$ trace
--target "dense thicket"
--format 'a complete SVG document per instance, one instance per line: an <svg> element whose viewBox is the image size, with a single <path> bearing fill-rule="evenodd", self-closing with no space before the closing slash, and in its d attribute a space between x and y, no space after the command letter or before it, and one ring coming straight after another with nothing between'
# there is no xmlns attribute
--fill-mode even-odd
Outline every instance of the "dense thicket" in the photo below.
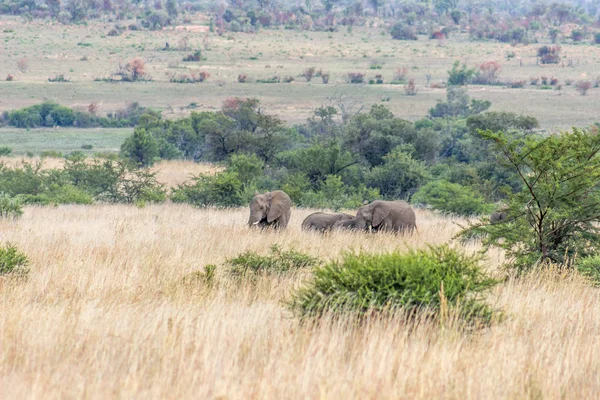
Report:
<svg viewBox="0 0 600 400"><path fill-rule="evenodd" d="M481 129L502 129L515 136L531 135L538 122L533 118L498 112L482 113L490 106L489 102L471 100L464 88L449 87L447 100L438 102L428 117L414 122L396 118L384 105L373 105L369 110L342 118L336 107L320 107L306 123L289 128L277 117L263 112L257 99L229 99L218 112L192 113L189 117L177 120L164 120L158 115L143 115L132 136L123 144L122 155L143 166L148 166L158 159L184 158L197 161L222 162L228 167L221 175L197 177L175 189L173 199L202 206L211 205L231 206L245 204L255 191L284 189L298 206L335 208L356 207L365 201L377 198L410 200L418 190L415 200L443 211L465 214L476 214L492 210L490 204L504 198L503 187L513 191L520 188L520 183L511 172L498 166L495 153L476 132Z"/></svg>
<svg viewBox="0 0 600 400"><path fill-rule="evenodd" d="M136 103L132 103L125 108L117 112L109 114L105 117L96 115L89 112L74 110L68 107L51 102L45 102L40 104L16 110L4 112L0 119L0 123L4 123L15 127L22 128L55 127L55 126L88 128L89 127L120 127L135 126L139 121L141 114L159 115L148 109Z"/></svg>

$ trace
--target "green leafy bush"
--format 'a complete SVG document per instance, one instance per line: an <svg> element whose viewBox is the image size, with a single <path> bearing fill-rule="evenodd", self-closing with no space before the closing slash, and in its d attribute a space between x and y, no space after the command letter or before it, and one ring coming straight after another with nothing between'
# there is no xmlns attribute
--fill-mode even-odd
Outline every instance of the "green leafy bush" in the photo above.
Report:
<svg viewBox="0 0 600 400"><path fill-rule="evenodd" d="M7 193L0 193L0 218L17 218L23 214L22 205L23 207L23 201L21 196L12 196Z"/></svg>
<svg viewBox="0 0 600 400"><path fill-rule="evenodd" d="M461 253L445 246L402 253L395 252L386 254L350 253L344 255L340 261L334 261L313 270L313 278L293 293L289 306L301 317L318 317L326 313L339 314L351 313L359 316L374 312L384 313L402 310L408 313L422 312L439 318L446 305L456 310L461 317L470 322L490 322L494 314L493 310L483 302L483 293L495 285L496 281L485 275L480 268L478 259Z"/></svg>
<svg viewBox="0 0 600 400"><path fill-rule="evenodd" d="M595 285L600 286L600 255L595 255L591 256L585 257L577 261L576 266L577 270L583 275L592 281Z"/></svg>
<svg viewBox="0 0 600 400"><path fill-rule="evenodd" d="M378 188L382 196L395 199L402 198L407 198L430 178L426 165L422 161L416 160L408 153L401 148L397 148L383 157L385 164L374 167L366 177L370 187Z"/></svg>
<svg viewBox="0 0 600 400"><path fill-rule="evenodd" d="M137 103L133 103L126 108L114 114L110 114L106 117L101 117L90 113L77 111L67 107L51 102L44 102L44 103L4 113L3 117L10 125L20 128L52 127L57 126L98 127L116 127L133 126L138 123L140 116L146 113L158 114L141 106Z"/></svg>
<svg viewBox="0 0 600 400"><path fill-rule="evenodd" d="M9 156L12 152L12 148L11 148L7 146L0 146L0 156Z"/></svg>
<svg viewBox="0 0 600 400"><path fill-rule="evenodd" d="M443 180L439 180L430 182L419 189L412 198L412 202L426 204L439 211L467 216L483 214L492 212L494 209L494 204L488 204L482 196L469 187L455 183L451 183Z"/></svg>
<svg viewBox="0 0 600 400"><path fill-rule="evenodd" d="M140 166L146 167L151 166L159 159L159 146L156 139L143 128L136 128L131 136L124 141L121 147L121 156L130 160Z"/></svg>
<svg viewBox="0 0 600 400"><path fill-rule="evenodd" d="M242 194L242 185L236 173L228 172L223 172L213 175L200 175L193 178L190 183L186 182L177 186L172 192L171 197L171 201L179 203L188 203L200 207L216 206L217 207L236 207L244 204L244 200Z"/></svg>
<svg viewBox="0 0 600 400"><path fill-rule="evenodd" d="M248 251L234 258L227 261L229 268L229 273L235 277L246 277L250 275L255 275L284 274L290 272L297 271L303 268L311 267L319 264L318 259L301 252L291 249L286 251L281 249L278 245L270 246L270 255L261 255L255 252Z"/></svg>
<svg viewBox="0 0 600 400"><path fill-rule="evenodd" d="M400 40L417 40L417 37L415 33L414 28L401 22L399 22L392 27L390 32L393 39Z"/></svg>
<svg viewBox="0 0 600 400"><path fill-rule="evenodd" d="M463 86L468 84L475 75L475 69L468 69L465 63L461 66L459 61L455 61L452 68L448 73L448 85L457 86Z"/></svg>
<svg viewBox="0 0 600 400"><path fill-rule="evenodd" d="M28 268L29 262L28 257L24 253L20 252L16 246L10 243L8 243L3 246L0 246L0 275L12 274L25 274L28 272Z"/></svg>

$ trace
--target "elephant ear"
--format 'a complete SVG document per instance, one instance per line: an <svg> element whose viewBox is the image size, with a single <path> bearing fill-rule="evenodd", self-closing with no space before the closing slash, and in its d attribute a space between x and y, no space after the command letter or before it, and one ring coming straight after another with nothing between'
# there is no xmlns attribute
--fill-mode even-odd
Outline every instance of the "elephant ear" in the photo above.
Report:
<svg viewBox="0 0 600 400"><path fill-rule="evenodd" d="M391 212L391 208L386 206L379 206L381 207L376 207L374 211L373 210L372 226L375 227L379 226L389 215Z"/></svg>
<svg viewBox="0 0 600 400"><path fill-rule="evenodd" d="M271 204L267 216L267 222L270 223L275 220L281 217L284 213L286 209L286 201L278 196L274 196L271 201Z"/></svg>

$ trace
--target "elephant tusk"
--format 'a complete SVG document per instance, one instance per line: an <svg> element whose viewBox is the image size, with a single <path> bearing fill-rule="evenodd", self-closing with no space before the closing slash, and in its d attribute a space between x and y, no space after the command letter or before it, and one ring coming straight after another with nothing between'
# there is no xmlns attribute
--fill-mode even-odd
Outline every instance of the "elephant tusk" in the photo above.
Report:
<svg viewBox="0 0 600 400"><path fill-rule="evenodd" d="M256 225L261 221L257 221L252 224L252 225Z"/></svg>

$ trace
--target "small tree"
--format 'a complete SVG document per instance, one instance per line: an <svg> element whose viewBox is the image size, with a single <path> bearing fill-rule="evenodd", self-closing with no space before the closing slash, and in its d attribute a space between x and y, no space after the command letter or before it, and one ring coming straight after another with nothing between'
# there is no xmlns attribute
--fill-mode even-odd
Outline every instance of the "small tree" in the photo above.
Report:
<svg viewBox="0 0 600 400"><path fill-rule="evenodd" d="M414 31L413 27L406 25L400 22L393 26L390 32L393 39L402 40L417 40L417 37Z"/></svg>
<svg viewBox="0 0 600 400"><path fill-rule="evenodd" d="M29 63L28 59L24 58L22 58L17 61L17 67L20 72L23 73L27 72L29 69Z"/></svg>
<svg viewBox="0 0 600 400"><path fill-rule="evenodd" d="M312 79L315 73L316 69L315 67L310 67L305 70L302 75L307 80L305 81L310 82Z"/></svg>
<svg viewBox="0 0 600 400"><path fill-rule="evenodd" d="M414 78L409 78L408 82L404 89L405 89L405 94L408 96L413 96L417 94L417 90Z"/></svg>
<svg viewBox="0 0 600 400"><path fill-rule="evenodd" d="M584 257L594 253L600 244L600 143L600 135L591 131L575 129L571 131L545 137L525 136L511 137L502 132L479 131L480 135L493 143L500 157L499 161L506 168L517 174L523 188L515 193L508 193L505 210L507 218L500 222L491 224L485 220L464 230L463 235L478 230L486 233L484 245L503 248L510 260L510 265L520 271L528 269L537 264L551 262L572 266L575 255Z"/></svg>
<svg viewBox="0 0 600 400"><path fill-rule="evenodd" d="M585 96L590 88L592 87L592 83L589 81L581 80L576 83L576 88L579 93L583 96Z"/></svg>
<svg viewBox="0 0 600 400"><path fill-rule="evenodd" d="M462 86L466 85L470 82L473 77L475 73L475 69L468 69L464 62L461 67L460 61L455 61L452 68L448 73L448 85L457 86Z"/></svg>
<svg viewBox="0 0 600 400"><path fill-rule="evenodd" d="M139 58L135 58L131 60L131 61L124 65L120 65L117 75L120 75L123 81L129 81L133 82L141 79L146 76L145 65L143 60Z"/></svg>
<svg viewBox="0 0 600 400"><path fill-rule="evenodd" d="M143 128L136 128L131 136L124 141L121 148L121 152L122 156L131 160L137 164L144 167L153 165L159 154L159 147L155 138Z"/></svg>
<svg viewBox="0 0 600 400"><path fill-rule="evenodd" d="M560 51L561 47L556 45L550 46L545 45L538 48L537 54L542 64L558 64L560 59Z"/></svg>
<svg viewBox="0 0 600 400"><path fill-rule="evenodd" d="M483 63L478 66L478 70L473 81L474 83L484 85L492 85L497 83L499 75L501 70L501 64L495 61L488 61Z"/></svg>

